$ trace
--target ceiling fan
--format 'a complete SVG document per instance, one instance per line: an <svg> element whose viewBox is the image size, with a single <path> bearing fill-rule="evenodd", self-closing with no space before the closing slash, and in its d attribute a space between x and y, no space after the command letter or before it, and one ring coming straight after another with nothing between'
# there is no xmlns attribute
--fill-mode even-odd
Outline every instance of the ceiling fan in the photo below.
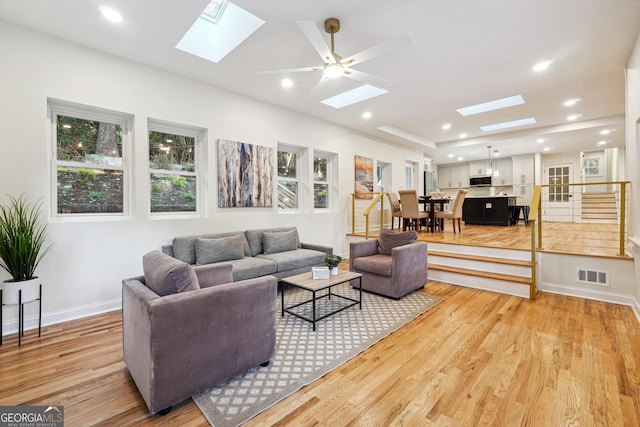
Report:
<svg viewBox="0 0 640 427"><path fill-rule="evenodd" d="M411 44L413 40L409 33L377 45L345 58L335 52L334 36L340 29L340 21L336 18L330 18L324 21L324 30L331 35L331 46L329 47L324 40L321 32L314 21L301 21L297 22L302 31L323 60L325 65L320 66L271 70L259 71L258 74L284 73L315 71L323 71L323 76L314 90L325 84L327 80L344 76L368 84L376 86L384 85L388 80L354 69L353 66L375 57Z"/></svg>

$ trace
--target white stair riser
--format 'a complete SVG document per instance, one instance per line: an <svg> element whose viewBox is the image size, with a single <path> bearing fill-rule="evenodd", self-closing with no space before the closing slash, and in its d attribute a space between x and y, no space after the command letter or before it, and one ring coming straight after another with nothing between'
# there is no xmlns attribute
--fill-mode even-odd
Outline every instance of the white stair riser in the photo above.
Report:
<svg viewBox="0 0 640 427"><path fill-rule="evenodd" d="M472 255L488 257L501 258L529 261L531 260L531 255L529 251L504 249L499 248L483 247L468 246L452 245L439 243L429 242L428 246L429 250L434 251L461 253Z"/></svg>

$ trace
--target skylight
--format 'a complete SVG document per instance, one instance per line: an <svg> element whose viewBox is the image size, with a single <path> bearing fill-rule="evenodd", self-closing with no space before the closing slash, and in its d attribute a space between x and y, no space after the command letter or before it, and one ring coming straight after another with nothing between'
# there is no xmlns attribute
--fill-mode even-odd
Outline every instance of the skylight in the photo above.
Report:
<svg viewBox="0 0 640 427"><path fill-rule="evenodd" d="M226 0L213 0L205 9L176 46L176 48L210 61L217 63L238 46L266 22Z"/></svg>
<svg viewBox="0 0 640 427"><path fill-rule="evenodd" d="M321 103L332 107L338 109L387 93L387 90L366 84L351 90L321 101Z"/></svg>
<svg viewBox="0 0 640 427"><path fill-rule="evenodd" d="M496 110L510 107L526 103L521 95L516 96L508 97L471 106L458 109L456 110L463 116L467 116Z"/></svg>
<svg viewBox="0 0 640 427"><path fill-rule="evenodd" d="M517 120L484 126L479 127L485 132L490 131L497 130L514 127L527 125L531 124L535 124L536 122L535 118L528 118L524 119Z"/></svg>

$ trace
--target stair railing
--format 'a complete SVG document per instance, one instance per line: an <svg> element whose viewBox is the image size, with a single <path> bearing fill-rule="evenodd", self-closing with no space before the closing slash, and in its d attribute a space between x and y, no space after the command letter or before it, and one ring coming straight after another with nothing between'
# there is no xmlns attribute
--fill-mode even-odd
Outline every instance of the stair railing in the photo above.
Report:
<svg viewBox="0 0 640 427"><path fill-rule="evenodd" d="M544 226L543 217L545 210L543 198L545 194L551 199L555 189L564 187L564 191L571 187L583 190L590 186L601 186L606 189L619 187L619 193L616 199L616 220L618 223L618 239L617 246L618 256L625 257L627 205L627 198L630 193L626 190L631 181L609 181L605 182L575 183L551 184L539 185L535 186L530 206L530 210L528 220L531 225L531 249L532 281L530 291L530 298L534 299L537 292L536 281L536 256L537 252L543 249L543 230ZM581 192L583 196L590 193ZM583 215L583 211L581 207L581 219ZM569 198L571 194L565 192Z"/></svg>
<svg viewBox="0 0 640 427"><path fill-rule="evenodd" d="M384 228L384 192L380 192L378 193L357 193L359 195L369 195L373 196L372 200L363 212L365 219L365 238L368 239L369 235L370 214L377 208L379 202L380 218L380 228ZM351 201L352 233L356 234L356 193L352 193L351 196Z"/></svg>

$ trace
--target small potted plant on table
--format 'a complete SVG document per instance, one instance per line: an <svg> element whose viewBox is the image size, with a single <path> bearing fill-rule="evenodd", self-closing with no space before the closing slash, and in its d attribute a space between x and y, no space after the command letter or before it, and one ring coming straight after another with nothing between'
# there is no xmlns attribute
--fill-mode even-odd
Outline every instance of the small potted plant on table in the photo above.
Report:
<svg viewBox="0 0 640 427"><path fill-rule="evenodd" d="M337 255L327 255L325 259L326 264L330 270L330 274L333 275L338 275L338 266L343 259L341 256Z"/></svg>

